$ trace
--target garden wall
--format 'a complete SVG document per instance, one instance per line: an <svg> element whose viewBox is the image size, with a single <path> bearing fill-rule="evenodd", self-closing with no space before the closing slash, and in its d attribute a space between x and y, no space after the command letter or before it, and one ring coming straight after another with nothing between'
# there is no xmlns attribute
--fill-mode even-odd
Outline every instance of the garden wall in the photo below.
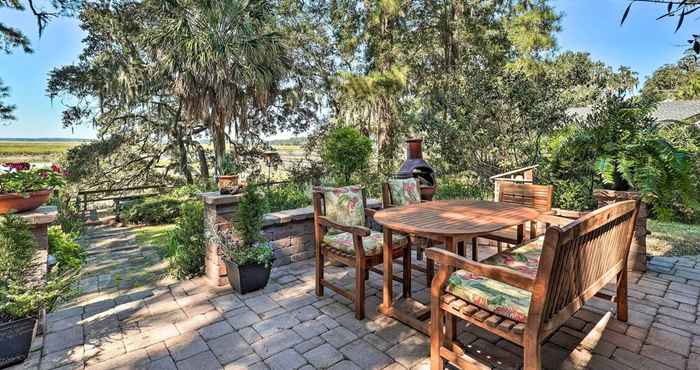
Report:
<svg viewBox="0 0 700 370"><path fill-rule="evenodd" d="M315 257L315 247L313 217L313 211L312 207L307 207L265 214L263 232L267 239L271 242L276 260L274 266L284 265ZM235 218L236 211L242 195L222 195L217 192L200 194L205 206L204 220L206 233L212 233L218 225L232 222ZM228 284L226 276L226 268L217 253L217 247L215 243L207 242L207 250L205 264L205 270L208 280L213 284L219 286ZM381 202L370 199L367 204L371 208L381 208Z"/></svg>

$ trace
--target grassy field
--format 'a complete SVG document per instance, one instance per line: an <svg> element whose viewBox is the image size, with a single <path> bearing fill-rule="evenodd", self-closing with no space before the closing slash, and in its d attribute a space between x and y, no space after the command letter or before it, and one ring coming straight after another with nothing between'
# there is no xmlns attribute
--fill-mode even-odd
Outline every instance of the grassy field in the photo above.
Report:
<svg viewBox="0 0 700 370"><path fill-rule="evenodd" d="M81 142L51 141L0 141L0 162L16 162L23 161L35 163L42 162L50 162L57 159L68 150L73 147L81 144Z"/></svg>
<svg viewBox="0 0 700 370"><path fill-rule="evenodd" d="M647 237L647 252L649 255L662 256L673 256L696 255L700 254L700 225L692 225L673 222L662 222L654 220L648 220L648 228L652 234Z"/></svg>
<svg viewBox="0 0 700 370"><path fill-rule="evenodd" d="M147 226L135 229L135 237L138 244L143 245L164 246L168 241L168 235L170 231L174 229L175 225L173 224L167 224L165 225Z"/></svg>

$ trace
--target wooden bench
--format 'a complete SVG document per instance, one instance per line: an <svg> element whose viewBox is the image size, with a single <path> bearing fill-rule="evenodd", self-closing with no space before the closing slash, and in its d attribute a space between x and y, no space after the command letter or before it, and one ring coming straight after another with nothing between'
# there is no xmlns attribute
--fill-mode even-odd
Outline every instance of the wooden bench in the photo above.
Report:
<svg viewBox="0 0 700 370"><path fill-rule="evenodd" d="M445 360L461 368L487 368L481 363L468 356L455 341L457 319L482 328L523 347L524 351L524 370L542 369L541 344L603 287L609 282L616 278L617 288L615 299L617 306L617 316L620 321L627 321L627 260L638 210L638 202L626 201L607 206L587 214L563 226L554 225L546 229L545 237L528 243L541 243L541 253L535 271L525 272L501 265L474 262L444 250L433 248L427 250L428 257L441 265L431 285L431 369L443 369ZM460 296L464 294L453 288L453 294L445 293L449 278L455 276L454 268L463 270L459 274L471 274L507 285L530 295L530 302L525 314L515 318L510 307L494 308L486 301L473 302ZM527 243L502 253L517 253L519 249L529 247Z"/></svg>

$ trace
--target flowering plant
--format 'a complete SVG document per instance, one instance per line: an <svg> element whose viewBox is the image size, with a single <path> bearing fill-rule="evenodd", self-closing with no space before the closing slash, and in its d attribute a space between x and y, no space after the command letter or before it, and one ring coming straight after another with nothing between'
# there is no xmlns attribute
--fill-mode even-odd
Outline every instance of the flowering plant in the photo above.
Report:
<svg viewBox="0 0 700 370"><path fill-rule="evenodd" d="M65 174L57 164L53 164L50 168L40 168L31 166L29 163L20 162L18 163L5 163L0 166L0 194L13 193L18 193L22 194L49 189L54 189L62 187L65 183L63 178Z"/></svg>

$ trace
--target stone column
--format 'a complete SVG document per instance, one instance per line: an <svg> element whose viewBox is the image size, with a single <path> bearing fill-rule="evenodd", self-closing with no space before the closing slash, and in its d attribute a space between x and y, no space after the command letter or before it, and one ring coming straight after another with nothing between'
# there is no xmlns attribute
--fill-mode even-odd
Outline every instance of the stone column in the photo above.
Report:
<svg viewBox="0 0 700 370"><path fill-rule="evenodd" d="M206 240L205 274L210 283L215 286L222 286L228 284L226 267L223 261L218 254L218 246L214 243L210 241L210 237L216 230L218 225L233 222L235 217L242 194L231 195L229 194L223 195L218 192L201 193L200 196L204 203L204 223Z"/></svg>
<svg viewBox="0 0 700 370"><path fill-rule="evenodd" d="M15 214L29 224L34 237L38 244L38 248L34 257L34 261L37 267L34 273L34 277L37 281L44 280L48 270L48 255L50 252L48 242L48 228L56 219L58 214L56 206L44 206L33 210ZM42 333L45 326L46 315L43 312L39 321L38 333Z"/></svg>
<svg viewBox="0 0 700 370"><path fill-rule="evenodd" d="M631 243L628 264L628 270L643 272L646 271L646 248L647 222L648 213L647 206L644 202L640 202L640 206L635 227L634 236ZM641 196L639 192L627 191L620 191L596 189L594 195L598 203L599 208L613 203L628 200L639 200Z"/></svg>

